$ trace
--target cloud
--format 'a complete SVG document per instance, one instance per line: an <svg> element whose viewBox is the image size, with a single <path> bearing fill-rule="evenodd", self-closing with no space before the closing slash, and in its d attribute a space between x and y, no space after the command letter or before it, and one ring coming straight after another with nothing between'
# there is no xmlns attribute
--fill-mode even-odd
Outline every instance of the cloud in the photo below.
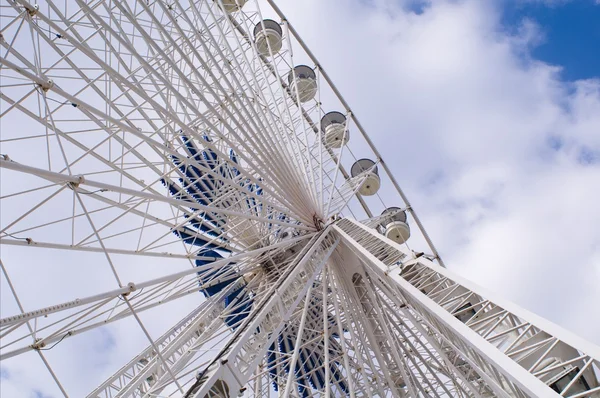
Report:
<svg viewBox="0 0 600 398"><path fill-rule="evenodd" d="M500 24L501 9L497 3L476 1L306 0L279 4L347 99L407 193L450 269L600 345L600 320L590 317L589 308L600 300L600 243L597 232L600 219L596 201L600 193L600 84L599 80L562 81L560 65L549 65L535 59L529 52L544 39L537 24L525 20L514 33ZM71 396L83 396L148 345L133 318L103 329L64 340L59 350L45 352ZM50 280L55 285L45 304L65 301L115 287L109 269L88 267L104 261L96 256L39 250L35 255L45 263L34 279L28 274L11 273L16 288L27 287L30 292L45 291ZM45 368L34 352L10 362L10 368L2 368L2 395L18 397L33 395L36 391L61 396ZM190 266L153 260L113 256L123 280L145 280ZM140 315L153 336L158 336L201 300L198 295ZM2 257L8 269L16 269L21 260L17 252L3 247ZM4 310L17 312L5 284L0 290ZM27 310L39 307L33 301L24 303ZM381 192L390 193L389 183ZM34 293L22 297L36 299ZM95 283L73 283L91 280Z"/></svg>
<svg viewBox="0 0 600 398"><path fill-rule="evenodd" d="M48 395L47 395L41 391L37 390L34 390L32 396L32 398L52 398Z"/></svg>
<svg viewBox="0 0 600 398"><path fill-rule="evenodd" d="M131 317L109 325L67 338L52 348L43 352L61 383L70 396L85 396L149 345L138 323ZM21 273L13 266L29 259L13 247L2 247L2 259L27 311L46 305L60 303L75 297L85 297L104 290L114 289L114 279L104 278L103 256L66 253L54 250L27 250L28 255L45 260L46 268L41 269L37 278L32 279ZM63 396L35 351L4 361L2 371L7 370L10 379L2 379L0 395L15 398L34 396L36 391L41 392L46 396L58 397ZM190 264L162 259L138 258L130 256L111 256L123 279L129 281L142 281L188 268ZM198 293L138 314L146 327L154 338L161 335L204 299ZM16 306L11 308L14 301L2 277L1 293L3 314L13 314L17 312ZM54 287L43 286L51 280Z"/></svg>
<svg viewBox="0 0 600 398"><path fill-rule="evenodd" d="M0 379L8 380L10 378L10 374L8 370L4 367L0 367Z"/></svg>
<svg viewBox="0 0 600 398"><path fill-rule="evenodd" d="M600 303L600 292L593 286L600 284L598 227L600 219L596 203L600 190L600 172L600 80L563 81L560 65L550 65L535 59L530 51L544 39L539 26L525 19L516 31L508 31L501 23L501 9L497 3L473 1L432 1L418 14L406 9L407 2L320 2L315 0L303 2L302 8L287 3L284 10L333 79L373 139L422 218L431 236L452 270L598 344L600 333L600 320L592 320L585 304ZM335 48L346 48L346 52L330 51Z"/></svg>
<svg viewBox="0 0 600 398"><path fill-rule="evenodd" d="M519 0L523 3L540 4L550 7L557 7L573 1L574 0ZM597 1L599 0L594 0Z"/></svg>

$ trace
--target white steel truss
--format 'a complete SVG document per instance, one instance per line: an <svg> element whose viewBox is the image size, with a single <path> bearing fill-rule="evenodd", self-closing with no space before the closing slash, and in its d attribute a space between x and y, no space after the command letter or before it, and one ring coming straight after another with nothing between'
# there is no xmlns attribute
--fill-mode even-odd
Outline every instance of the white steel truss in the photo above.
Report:
<svg viewBox="0 0 600 398"><path fill-rule="evenodd" d="M600 397L600 349L448 272L410 203L353 112L317 59L272 0L49 0L37 5L27 0L1 0L0 12L1 225L2 277L17 306L3 299L0 323L0 361L8 366L34 352L41 358L56 392L69 397L74 383L52 365L53 354L76 355L70 343L117 325L127 324L126 334L147 341L147 347L103 377L90 373L77 382L88 382L87 397L227 397L231 396L298 397ZM40 282L45 268L68 269ZM174 304L188 310L182 318L171 314ZM405 242L409 237L421 251L412 251ZM395 188L380 196L380 185ZM357 160L354 151L370 157Z"/></svg>
<svg viewBox="0 0 600 398"><path fill-rule="evenodd" d="M597 375L592 368L592 364L599 365L600 348L588 343L553 325L508 303L502 303L472 284L455 275L424 257L414 258L376 231L349 219L343 219L334 228L341 234L345 243L352 247L354 253L362 260L370 280L377 289L385 294L395 314L405 314L415 326L421 322L421 334L425 330L432 340L437 342L438 350L446 345L446 358L467 369L463 374L479 384L482 378L489 392L499 396L551 396L556 395L547 385L553 385L558 379L574 372L568 383L557 392L564 396L595 396L600 390ZM572 388L579 383L587 388L583 391ZM396 261L397 253L403 253L404 261ZM420 338L427 339L424 333Z"/></svg>

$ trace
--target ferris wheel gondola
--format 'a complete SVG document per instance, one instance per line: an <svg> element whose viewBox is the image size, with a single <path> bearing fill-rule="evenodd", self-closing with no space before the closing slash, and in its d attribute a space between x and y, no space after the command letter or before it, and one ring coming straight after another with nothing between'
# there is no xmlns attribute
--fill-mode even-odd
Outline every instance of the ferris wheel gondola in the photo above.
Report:
<svg viewBox="0 0 600 398"><path fill-rule="evenodd" d="M0 95L2 126L0 233L2 284L16 305L3 297L0 325L2 369L19 369L31 390L48 395L102 397L349 396L413 397L426 396L594 396L598 390L598 348L489 294L446 269L419 218L361 124L324 69L273 1L219 0L181 1L50 0L37 6L25 0L11 0L2 6ZM11 377L3 378L0 391L9 397ZM112 360L129 356L125 364Z"/></svg>

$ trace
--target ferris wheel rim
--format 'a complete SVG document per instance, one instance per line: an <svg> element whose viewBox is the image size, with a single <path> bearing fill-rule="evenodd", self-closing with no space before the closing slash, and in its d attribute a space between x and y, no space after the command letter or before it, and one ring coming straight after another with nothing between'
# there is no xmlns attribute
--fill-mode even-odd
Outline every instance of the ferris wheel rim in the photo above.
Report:
<svg viewBox="0 0 600 398"><path fill-rule="evenodd" d="M551 358L555 367L578 362L580 369L562 395L597 364L595 348L538 324L444 270L444 264L406 196L355 115L316 58L273 0L265 0L282 23L264 18L257 0L254 12L241 10L247 0L210 0L189 3L136 3L75 0L81 9L70 16L50 1L46 12L24 0L8 0L18 14L4 31L14 34L0 63L9 80L0 99L11 106L1 116L16 110L32 118L46 130L0 140L5 143L44 143L48 159L27 158L20 152L0 157L0 169L16 173L15 189L1 197L7 204L22 201L28 208L0 230L0 244L17 250L35 248L104 255L119 288L62 300L25 312L3 262L1 267L20 312L0 320L1 360L36 351L62 394L67 392L44 354L71 337L128 318L150 345L93 391L90 396L133 393L149 397L168 388L191 397L230 393L228 386L261 395L294 393L301 397L328 394L374 396L479 394L477 387L503 395L505 387L518 395L546 389L534 372ZM548 356L549 350L523 371L484 344L509 334L506 318L524 330L506 351L512 356L530 348L514 347L526 333L553 333L537 346L564 344L581 349L582 356L556 361ZM138 314L166 307L202 292L206 299L157 338ZM164 266L158 278L123 279L110 258L176 259L185 269L167 273ZM359 131L369 151L368 167L363 168L348 143L350 129ZM415 252L404 242L410 235L406 213L420 230L430 253ZM36 40L31 61L20 53L19 31L27 24ZM329 143L322 121L335 112L342 145ZM404 203L388 207L376 191L388 181ZM50 214L56 199L72 205L72 213L58 212L30 221L42 207ZM375 217L366 197L376 193L385 211ZM476 316L490 306L489 323L478 331ZM71 222L70 236L51 235L54 227ZM362 208L367 219L357 223L343 214ZM402 244L386 228L396 222L404 235ZM478 343L463 352L455 344L465 344L470 333ZM477 359L489 353L491 376ZM325 113L322 96L338 106ZM309 61L293 55L292 48L300 47ZM435 342L427 334L447 330ZM430 314L420 309L433 304L440 306ZM348 175L349 160L361 167ZM68 121L82 125L69 131ZM76 51L86 56L74 62ZM38 99L38 111L28 97ZM139 224L125 227L133 218ZM53 60L48 48L59 56Z"/></svg>
<svg viewBox="0 0 600 398"><path fill-rule="evenodd" d="M140 203L135 202L144 200L153 201L160 201L160 191L155 188L160 179L163 184L168 186L174 181L164 178L164 171L159 170L160 162L154 163L148 163L142 154L135 155L139 160L141 165L145 164L153 169L155 173L154 181L147 183L140 179L134 177L126 172L126 168L113 167L113 170L105 170L109 175L115 171L123 177L134 182L138 186L133 190L123 185L111 185L94 179L94 175L103 177L103 174L87 173L81 175L77 174L73 175L69 166L73 166L68 163L65 169L60 172L41 169L18 161L20 159L13 160L7 155L1 159L3 169L16 171L21 173L33 175L44 178L50 181L54 182L54 184L33 189L39 190L48 188L56 190L53 195L61 195L66 192L71 192L83 208L83 212L76 217L85 216L89 218L89 213L97 211L102 211L102 209L95 209L89 212L85 208L81 196L86 194L90 198L97 199L102 196L105 192L114 192L120 195L130 195L129 201L135 206L131 208L122 209L126 211L144 218L148 218L148 210L145 212L139 212L135 209ZM35 90L43 97L47 109L49 101L58 101L50 95L52 93L59 94L65 102L61 102L58 106L51 110L51 114L58 112L66 106L70 105L75 108L84 112L90 112L97 121L100 118L107 120L113 125L117 126L122 130L142 140L154 148L160 148L159 154L162 155L162 163L169 163L167 156L175 156L181 154L153 139L148 139L140 130L139 132L134 128L125 124L105 113L100 109L88 104L79 98L77 94L71 95L60 86L49 80L23 69L19 71L26 78L34 82L40 88ZM91 251L108 255L117 253L135 255L156 256L173 257L173 255L168 253L159 253L151 251L133 251L126 252L122 249L116 248L106 248L97 231L94 231L97 237L95 245L100 244L101 247L97 247L85 245L87 238L79 242L85 244L79 248L85 251ZM70 247L66 244L54 243L50 240L46 242L40 240L27 237L22 241L17 239L8 243L26 247L41 247L58 249L63 250L76 250L78 245L74 245L77 247ZM171 200L167 197L162 197L162 201L166 201L181 210L181 206L190 207L194 210L202 211L213 210L217 213L229 216L236 216L240 214L234 212L221 209L213 209L206 205ZM275 224L292 227L297 230L305 230L310 233L314 228L284 221L276 220L272 220L271 224ZM31 348L37 349L47 344L59 344L66 336L70 336L76 332L69 332L61 337L57 336L52 340L40 340L39 345L35 345ZM61 36L72 39L69 32L62 30L50 19L46 19L46 22L50 24ZM205 257L199 254L193 254L188 252L187 254L180 254L179 258L186 258L192 260L201 260ZM2 59L3 66L14 70L20 70L19 66L6 59ZM114 293L124 295L138 290L131 287L134 285L129 285ZM81 149L85 150L87 155L95 155L93 147L87 147L83 146ZM211 147L211 150L218 154L222 158L226 159L225 154L216 147ZM16 230L20 234L29 234L35 227ZM106 166L110 166L111 161L101 157L99 158ZM314 217L309 219L305 218L303 222L309 225L315 221ZM13 194L6 195L6 197L16 197L23 194L23 192L16 192ZM126 150L127 152L136 153L136 147L135 145ZM189 160L184 158L179 160L188 167ZM195 133L184 125L183 130L191 134ZM173 222L171 230L182 226ZM250 195L253 199L258 199L257 195L251 194L243 193L247 196ZM146 97L147 104L155 101L150 97ZM278 206L277 203L271 203L270 206L277 210ZM210 170L204 170L214 177L217 175ZM12 238L8 235L1 238L4 244L7 238ZM274 244L266 247L269 251L278 244ZM38 13L39 12L29 8L29 14ZM59 381L55 379L62 392L65 393ZM105 204L110 205L109 198L103 199ZM23 108L18 102L13 101L13 105ZM244 215L248 218L253 219L258 216ZM290 213L289 209L279 209L286 213ZM40 11L37 17L43 17L43 13ZM104 64L103 67L110 70L110 66ZM163 220L166 227L170 221ZM264 201L262 204L269 205L269 201ZM135 87L129 85L129 88L135 91ZM20 4L26 4L26 1L19 1ZM48 313L48 310L41 310L42 313ZM62 137L71 137L62 133ZM254 178L253 183L260 182ZM238 192L243 189L235 187ZM253 179L253 176L247 175L248 178ZM188 213L191 217L196 213ZM67 140L73 143L79 141ZM184 189L179 189L180 194ZM79 50L85 50L82 46ZM53 130L56 130L56 126L53 126ZM4 229L10 229L11 225ZM131 202L132 198L137 201ZM107 225L112 224L111 220ZM76 64L71 66L76 68ZM330 195L330 200L334 196ZM32 66L31 71L35 70ZM140 95L139 90L136 94ZM22 238L19 234L18 239ZM51 197L46 200L53 199ZM106 226L102 226L101 230ZM135 312L132 312L135 317Z"/></svg>

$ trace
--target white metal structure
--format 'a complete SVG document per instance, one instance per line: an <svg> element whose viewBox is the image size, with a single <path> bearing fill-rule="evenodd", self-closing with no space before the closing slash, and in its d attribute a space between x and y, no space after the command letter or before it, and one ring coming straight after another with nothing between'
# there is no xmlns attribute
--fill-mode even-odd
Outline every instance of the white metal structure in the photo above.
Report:
<svg viewBox="0 0 600 398"><path fill-rule="evenodd" d="M145 347L109 376L96 372L80 375L90 386L87 397L118 397L341 396L360 397L600 397L600 349L454 275L445 266L411 206L352 111L310 51L273 2L232 0L60 0L34 4L26 0L1 0L0 85L2 158L0 246L20 263L2 262L2 280L15 300L14 311L2 310L0 356L3 364L39 356L54 389L65 396L78 396L53 364L59 354L75 359L73 345L96 332L126 323L126 334L142 337ZM47 284L37 279L51 263L53 253L74 270ZM33 289L11 282L25 273ZM378 195L379 187L387 187L386 202ZM353 147L370 158L356 160ZM97 268L108 272L110 279L95 275ZM189 312L168 324L182 308ZM103 281L110 287L98 290Z"/></svg>

